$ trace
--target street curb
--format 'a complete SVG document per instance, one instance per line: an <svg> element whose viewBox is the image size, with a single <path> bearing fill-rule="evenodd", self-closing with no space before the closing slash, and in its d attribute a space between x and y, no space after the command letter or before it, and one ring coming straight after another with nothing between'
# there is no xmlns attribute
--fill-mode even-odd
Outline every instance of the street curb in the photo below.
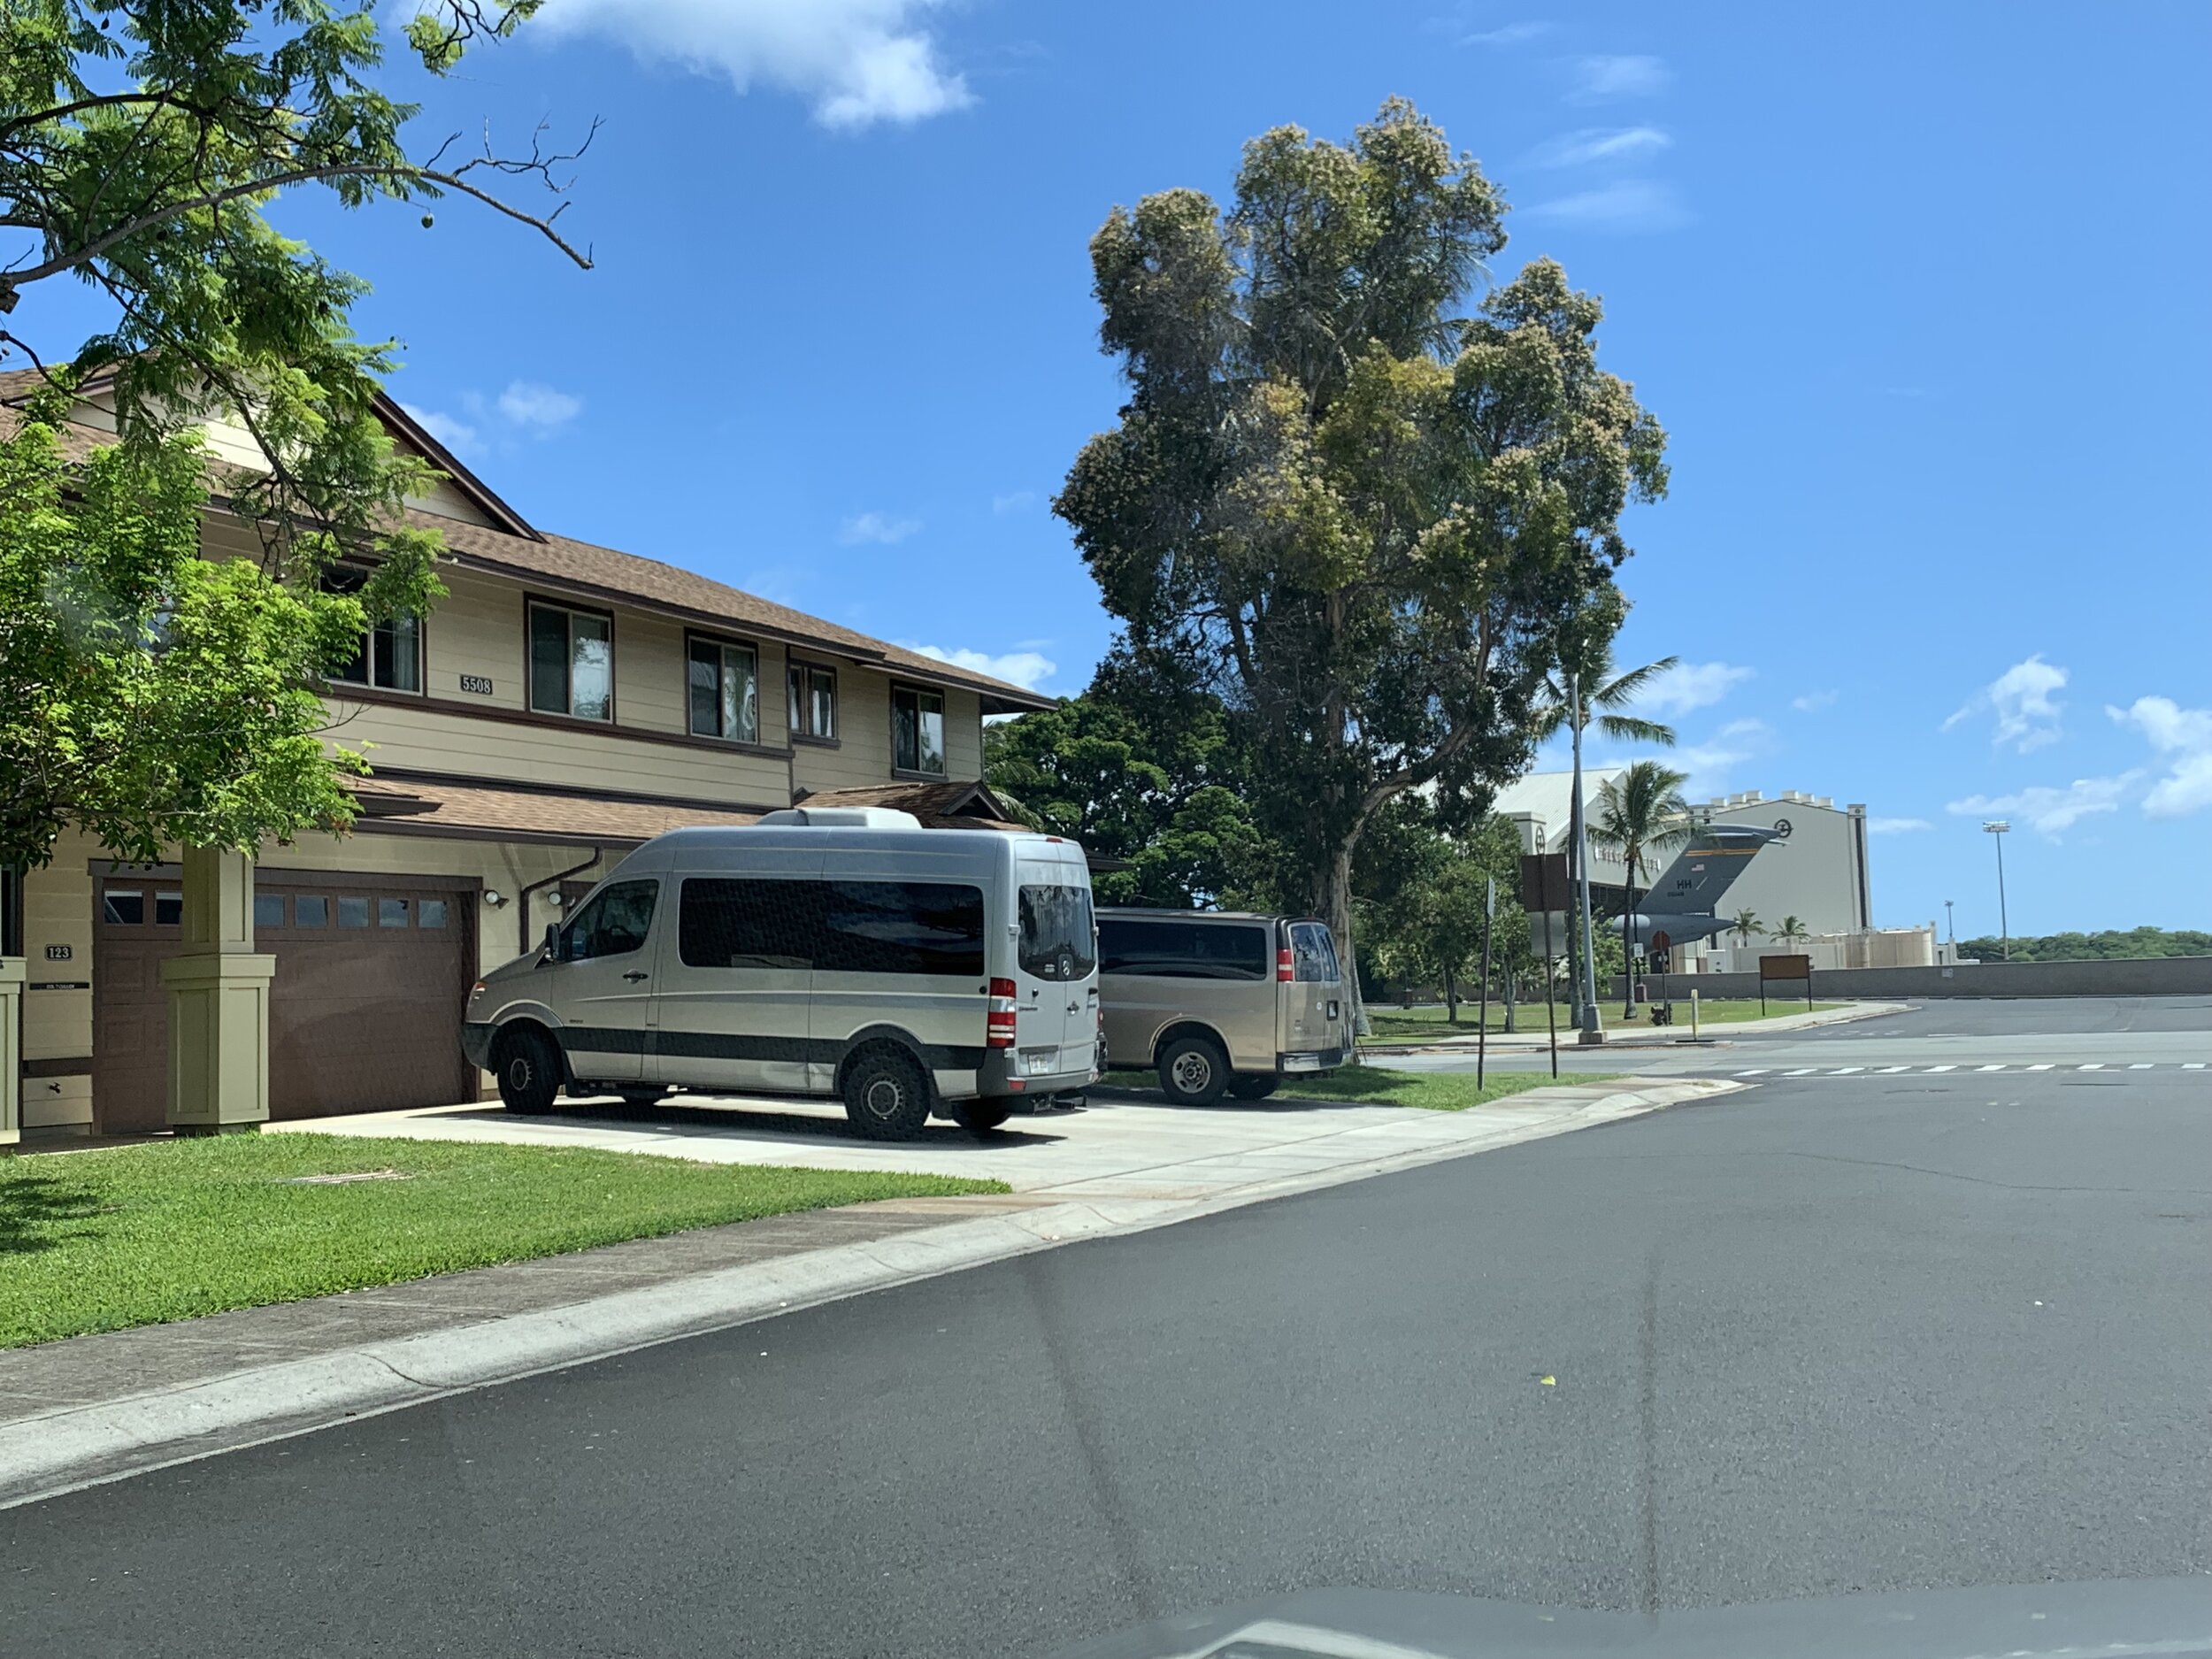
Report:
<svg viewBox="0 0 2212 1659"><path fill-rule="evenodd" d="M1356 1164L1253 1183L1207 1199L1107 1199L1071 1201L695 1274L548 1309L241 1371L194 1384L21 1417L0 1428L0 1509L12 1508L131 1476L499 1384L1084 1240L1131 1234L1259 1202L1614 1122L1747 1087L1726 1079L1669 1079L1609 1094L1567 1115L1492 1140L1420 1147Z"/></svg>
<svg viewBox="0 0 2212 1659"><path fill-rule="evenodd" d="M1762 1020L1724 1023L1706 1028L1713 1033L1701 1038L1701 1046L1726 1046L1737 1036L1770 1035L1886 1017L1910 1010L1908 1003L1875 1002L1804 1015L1776 1015ZM1665 1037L1640 1033L1632 1038L1609 1037L1605 1043L1584 1049L1572 1041L1573 1033L1563 1030L1562 1051L1580 1053L1663 1051L1690 1043L1686 1026ZM1394 1056L1476 1052L1475 1040L1463 1037L1422 1043L1363 1044L1357 1050L1362 1056ZM1494 1055L1548 1054L1549 1041L1517 1032L1509 1037L1491 1036L1487 1050Z"/></svg>

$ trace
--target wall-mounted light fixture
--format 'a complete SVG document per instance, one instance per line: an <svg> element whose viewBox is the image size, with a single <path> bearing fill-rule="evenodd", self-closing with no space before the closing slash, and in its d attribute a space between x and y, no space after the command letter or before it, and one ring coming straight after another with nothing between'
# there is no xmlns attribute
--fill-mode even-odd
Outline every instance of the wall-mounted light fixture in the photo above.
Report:
<svg viewBox="0 0 2212 1659"><path fill-rule="evenodd" d="M507 902L504 896L497 889L486 888L482 895L483 901L487 906L495 909L500 908Z"/></svg>

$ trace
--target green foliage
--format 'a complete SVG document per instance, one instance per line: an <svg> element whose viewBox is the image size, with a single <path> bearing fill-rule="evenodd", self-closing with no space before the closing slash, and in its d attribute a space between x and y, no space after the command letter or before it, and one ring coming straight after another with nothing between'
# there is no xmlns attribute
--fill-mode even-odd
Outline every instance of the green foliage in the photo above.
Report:
<svg viewBox="0 0 2212 1659"><path fill-rule="evenodd" d="M1432 815L1386 811L1363 845L1359 876L1362 961L1374 977L1395 984L1444 987L1448 998L1479 994L1485 908L1494 882L1495 910L1491 930L1493 973L1522 972L1534 965L1526 918L1517 902L1519 841L1511 823L1486 817L1469 833L1453 837L1436 829ZM1375 852L1394 847L1397 867L1387 885L1376 881Z"/></svg>
<svg viewBox="0 0 2212 1659"><path fill-rule="evenodd" d="M1536 260L1463 317L1453 314L1486 257L1503 246L1499 196L1474 162L1407 104L1393 101L1345 147L1280 127L1248 144L1230 211L1188 189L1151 196L1110 217L1091 247L1104 349L1119 358L1131 388L1117 427L1086 444L1056 500L1111 613L1125 622L1133 665L1216 693L1251 762L1253 821L1282 852L1285 887L1327 918L1349 947L1354 855L1377 815L1401 795L1434 782L1448 823L1471 822L1493 790L1526 767L1541 690L1569 618L1617 618L1610 573L1629 551L1617 525L1626 503L1663 492L1663 434L1624 383L1596 367L1597 304L1548 260Z"/></svg>
<svg viewBox="0 0 2212 1659"><path fill-rule="evenodd" d="M1786 915L1771 931L1771 937L1780 944L1791 945L1809 937L1809 928L1795 915Z"/></svg>
<svg viewBox="0 0 2212 1659"><path fill-rule="evenodd" d="M1735 913L1728 931L1733 933L1740 947L1748 947L1754 935L1763 935L1767 931L1762 919L1754 910L1744 908Z"/></svg>
<svg viewBox="0 0 2212 1659"><path fill-rule="evenodd" d="M365 614L358 600L285 586L250 559L215 563L199 557L200 518L207 499L205 454L189 436L171 436L150 449L101 446L76 468L65 465L49 408L0 441L0 863L44 864L63 823L78 822L120 857L151 862L169 841L239 848L350 821L354 809L319 736L327 718L313 687L358 647ZM358 771L358 760L340 751L340 764Z"/></svg>
<svg viewBox="0 0 2212 1659"><path fill-rule="evenodd" d="M375 406L392 349L354 338L348 313L367 286L272 227L265 212L286 189L326 188L345 207L462 194L533 227L584 265L551 222L499 201L487 182L550 176L561 157L410 157L401 131L414 111L373 83L383 51L374 8L341 11L321 0L0 0L0 222L16 233L0 278L0 361L29 362L58 396L96 396L111 405L116 442L65 480L53 430L66 403L43 405L12 423L0 685L7 731L4 858L42 859L65 818L78 818L128 856L181 838L242 847L351 814L307 718L319 674L343 659L364 622L426 611L443 592L434 570L440 538L405 523L405 502L432 487L431 468L394 446ZM407 26L411 49L434 73L449 70L472 40L509 34L539 1L439 0ZM258 569L197 562L196 474L211 474L233 514L260 534ZM106 301L107 321L50 369L32 343L60 277ZM241 426L266 458L265 468L216 462L188 442L211 419ZM361 560L372 572L352 602L326 601L319 590L338 558ZM78 531L51 522L58 501L85 495ZM132 489L148 492L142 513L127 510Z"/></svg>
<svg viewBox="0 0 2212 1659"><path fill-rule="evenodd" d="M1102 902L1188 908L1202 905L1271 907L1278 902L1274 860L1245 803L1250 784L1217 700L1201 695L1158 695L1110 657L1084 695L986 729L985 776L994 791L1032 826L1079 841L1087 850L1129 862L1130 870L1098 873L1094 884Z"/></svg>
<svg viewBox="0 0 2212 1659"><path fill-rule="evenodd" d="M2145 925L2130 930L2108 930L2091 933L2070 932L2042 936L2014 937L2009 941L2011 961L2107 960L2212 956L2212 933L2188 929L2169 930ZM1959 941L1960 956L1984 961L1998 961L2004 956L2003 942L1994 935Z"/></svg>
<svg viewBox="0 0 2212 1659"><path fill-rule="evenodd" d="M1578 694L1583 730L1594 727L1613 741L1672 747L1678 738L1674 727L1624 712L1659 678L1679 664L1679 657L1671 655L1627 672L1617 671L1613 660L1612 636L1625 616L1626 602L1616 590L1594 609L1583 626L1569 630L1562 640L1561 659L1548 677L1535 722L1540 741L1571 726ZM1570 688L1570 677L1579 677L1578 687Z"/></svg>

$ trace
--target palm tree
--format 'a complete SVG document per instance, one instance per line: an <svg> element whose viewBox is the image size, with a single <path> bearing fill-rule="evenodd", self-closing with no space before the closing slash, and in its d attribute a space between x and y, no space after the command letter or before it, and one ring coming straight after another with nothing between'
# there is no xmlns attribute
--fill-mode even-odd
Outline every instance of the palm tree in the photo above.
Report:
<svg viewBox="0 0 2212 1659"><path fill-rule="evenodd" d="M1747 949L1753 933L1765 933L1767 930L1755 910L1746 908L1737 911L1729 931L1735 933L1740 947Z"/></svg>
<svg viewBox="0 0 2212 1659"><path fill-rule="evenodd" d="M1793 943L1809 937L1809 930L1802 921L1793 914L1785 917L1771 935L1785 944Z"/></svg>
<svg viewBox="0 0 2212 1659"><path fill-rule="evenodd" d="M1628 872L1627 903L1624 914L1626 946L1627 995L1623 1019L1632 1018L1637 982L1634 921L1643 855L1669 850L1687 840L1693 826L1689 808L1680 791L1687 775L1650 759L1635 762L1618 778L1608 780L1602 787L1590 838L1596 846L1620 853Z"/></svg>

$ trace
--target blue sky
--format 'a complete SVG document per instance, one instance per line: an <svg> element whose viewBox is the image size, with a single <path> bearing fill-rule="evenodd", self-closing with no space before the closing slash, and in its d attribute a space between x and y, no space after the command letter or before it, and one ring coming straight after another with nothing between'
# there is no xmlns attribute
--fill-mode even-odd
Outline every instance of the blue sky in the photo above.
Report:
<svg viewBox="0 0 2212 1659"><path fill-rule="evenodd" d="M1651 709L1678 724L1694 790L1804 788L1870 808L1877 920L1911 925L1956 900L1962 936L1996 927L1987 814L2005 814L2014 928L2212 925L2212 576L2200 496L2212 437L2205 177L2212 155L2212 10L2200 4L1743 5L1041 4L1016 0L550 0L536 23L425 96L424 134L492 132L511 148L543 117L554 141L603 117L563 226L596 252L584 273L516 227L448 203L426 232L411 213L289 207L285 219L377 286L359 320L406 342L399 393L538 523L682 564L887 638L950 652L1059 692L1081 689L1110 629L1048 500L1079 442L1113 419L1118 383L1096 349L1085 243L1110 206L1174 185L1225 194L1241 142L1280 122L1342 137L1391 93L1410 96L1505 185L1515 209L1498 276L1543 253L1608 302L1603 352L1671 432L1672 496L1633 515L1626 662L1677 652L1690 664Z"/></svg>

